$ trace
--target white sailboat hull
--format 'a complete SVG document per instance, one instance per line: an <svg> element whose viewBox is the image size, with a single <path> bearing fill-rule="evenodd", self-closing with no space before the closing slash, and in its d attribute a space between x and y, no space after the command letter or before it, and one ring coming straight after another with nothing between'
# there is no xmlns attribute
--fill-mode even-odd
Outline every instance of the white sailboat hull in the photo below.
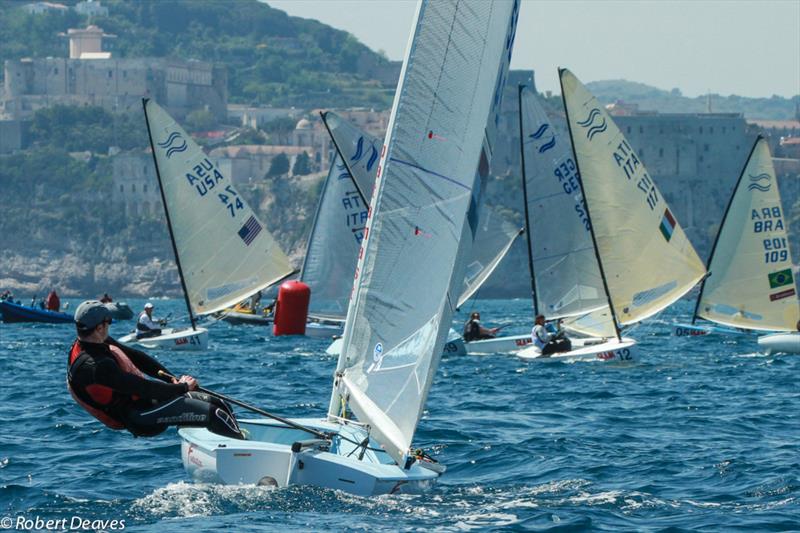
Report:
<svg viewBox="0 0 800 533"><path fill-rule="evenodd" d="M673 325L673 335L679 337L692 337L703 336L711 334L719 334L727 336L750 336L753 332L721 326L701 324L693 324L677 323Z"/></svg>
<svg viewBox="0 0 800 533"><path fill-rule="evenodd" d="M627 363L636 361L640 358L637 342L631 338L623 337L621 341L615 338L604 342L600 339L593 338L581 339L571 339L573 347L570 351L551 354L544 356L532 345L517 353L518 357L524 360L544 362L559 361L591 361Z"/></svg>
<svg viewBox="0 0 800 533"><path fill-rule="evenodd" d="M343 332L343 323L308 322L306 325L306 330L305 334L307 337L329 339L335 336L341 336Z"/></svg>
<svg viewBox="0 0 800 533"><path fill-rule="evenodd" d="M488 339L466 342L464 344L467 353L471 355L502 353L516 353L532 343L530 334L524 335L504 336Z"/></svg>
<svg viewBox="0 0 800 533"><path fill-rule="evenodd" d="M180 428L182 460L187 473L197 481L213 483L267 485L282 487L293 485L307 485L338 490L361 496L368 496L401 492L418 492L426 489L435 482L440 474L415 463L407 470L400 467L384 452L369 450L359 459L361 449L349 442L334 437L328 451L314 444L293 452L293 444L313 439L312 435L297 429L289 428L271 420L240 420L239 425L250 434L248 440L237 440L217 435L203 428ZM317 419L295 419L294 422L323 431L334 432L360 443L365 437L361 428L340 425Z"/></svg>
<svg viewBox="0 0 800 533"><path fill-rule="evenodd" d="M784 333L777 333L758 337L758 346L769 355L777 353L800 354L800 332L788 332Z"/></svg>
<svg viewBox="0 0 800 533"><path fill-rule="evenodd" d="M120 343L133 346L138 346L150 349L165 349L185 351L202 351L208 349L208 330L198 326L196 329L189 328L181 329L163 329L161 336L137 339L134 332L119 339Z"/></svg>

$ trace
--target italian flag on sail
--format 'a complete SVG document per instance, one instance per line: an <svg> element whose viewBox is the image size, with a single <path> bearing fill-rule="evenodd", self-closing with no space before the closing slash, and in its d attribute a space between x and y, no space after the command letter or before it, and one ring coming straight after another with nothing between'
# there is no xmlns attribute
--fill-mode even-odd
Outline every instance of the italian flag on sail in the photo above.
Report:
<svg viewBox="0 0 800 533"><path fill-rule="evenodd" d="M659 228L661 232L665 239L669 242L673 233L676 223L675 219L669 209L667 208L661 221Z"/></svg>

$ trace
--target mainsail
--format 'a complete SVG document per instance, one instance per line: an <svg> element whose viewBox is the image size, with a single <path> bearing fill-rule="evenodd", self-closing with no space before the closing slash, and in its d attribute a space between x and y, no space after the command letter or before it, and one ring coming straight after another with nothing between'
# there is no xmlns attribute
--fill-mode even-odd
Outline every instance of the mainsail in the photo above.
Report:
<svg viewBox="0 0 800 533"><path fill-rule="evenodd" d="M569 128L599 261L616 320L621 325L632 324L659 312L688 292L705 274L705 268L638 156L602 106L570 71L563 68L560 72L562 92Z"/></svg>
<svg viewBox="0 0 800 533"><path fill-rule="evenodd" d="M145 114L164 204L172 234L176 257L182 272L182 279L190 310L198 314L212 313L228 307L269 286L292 273L288 259L270 234L231 183L186 132L155 102L144 99Z"/></svg>
<svg viewBox="0 0 800 533"><path fill-rule="evenodd" d="M535 95L529 88L521 86L519 94L524 185L527 207L526 212L535 285L536 310L550 318L555 318L581 315L609 306L592 241L588 216L580 185L580 178L568 138L561 137ZM615 335L613 326L607 335Z"/></svg>
<svg viewBox="0 0 800 533"><path fill-rule="evenodd" d="M475 234L480 191L476 188L478 163L490 113L498 111L503 70L510 56L519 5L516 1L474 2L453 0L420 2L393 106L385 144L381 152L375 192L372 199L367 234L362 245L329 414L338 415L340 394L362 422L369 425L373 436L402 467L440 358L456 301L451 292L462 284L456 273L464 267L456 262L467 258L459 250L472 239L461 239L466 224Z"/></svg>
<svg viewBox="0 0 800 533"><path fill-rule="evenodd" d="M519 230L491 210L485 203L481 203L479 210L479 225L469 252L469 259L465 265L464 280L458 300L457 307L461 306L477 292L507 254L519 234ZM380 141L371 135L360 130L356 126L332 112L325 112L323 118L339 155L354 180L356 187L366 195L371 195L374 187L378 155L381 149ZM353 267L351 273L354 269L356 254L353 258Z"/></svg>
<svg viewBox="0 0 800 533"><path fill-rule="evenodd" d="M709 258L709 275L703 282L695 315L721 324L756 330L794 330L800 317L797 288L792 271L792 258L777 180L767 142L759 135L754 145L732 195Z"/></svg>
<svg viewBox="0 0 800 533"><path fill-rule="evenodd" d="M311 287L309 313L312 317L336 320L345 320L359 248L364 235L368 207L350 175L341 157L337 154L332 163L322 190L301 273L301 280Z"/></svg>

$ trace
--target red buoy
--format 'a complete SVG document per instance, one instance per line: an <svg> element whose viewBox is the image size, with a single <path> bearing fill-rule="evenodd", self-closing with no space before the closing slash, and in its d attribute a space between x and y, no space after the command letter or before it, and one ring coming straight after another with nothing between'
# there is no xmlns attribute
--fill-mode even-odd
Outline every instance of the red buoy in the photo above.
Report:
<svg viewBox="0 0 800 533"><path fill-rule="evenodd" d="M273 336L288 335L304 335L306 327L310 297L310 287L303 282L293 280L282 283L279 289L278 298L274 315Z"/></svg>

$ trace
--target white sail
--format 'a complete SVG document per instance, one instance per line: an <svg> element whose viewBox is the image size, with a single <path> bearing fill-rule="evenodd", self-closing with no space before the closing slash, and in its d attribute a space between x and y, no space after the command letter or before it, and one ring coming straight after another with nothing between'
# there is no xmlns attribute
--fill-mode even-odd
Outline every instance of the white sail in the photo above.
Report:
<svg viewBox="0 0 800 533"><path fill-rule="evenodd" d="M164 110L151 100L145 100L145 112L164 202L172 233L176 252L182 270L188 301L196 314L212 313L230 306L289 275L292 271L288 259L270 234L231 183L193 140Z"/></svg>
<svg viewBox="0 0 800 533"><path fill-rule="evenodd" d="M371 205L367 231L357 268L353 299L349 307L330 414L336 416L341 393L361 422L369 424L373 436L401 466L408 450L442 351L456 302L452 292L463 280L454 278L463 267L460 245L469 245L472 239L461 239L466 224L474 235L479 198L476 173L489 115L498 110L503 70L510 56L519 4L511 1L479 2L441 0L420 3L396 94Z"/></svg>
<svg viewBox="0 0 800 533"><path fill-rule="evenodd" d="M759 137L756 141L734 191L712 250L708 268L710 275L704 280L696 315L721 324L756 330L771 330L794 331L800 316L797 288L792 269L792 257L786 227L788 221L784 217L778 185L768 145L764 138Z"/></svg>
<svg viewBox="0 0 800 533"><path fill-rule="evenodd" d="M356 187L367 203L373 194L378 166L378 162L382 145L381 140L361 130L352 123L333 112L322 113L322 119L336 148L337 153L350 175Z"/></svg>
<svg viewBox="0 0 800 533"><path fill-rule="evenodd" d="M493 273L508 253L514 243L521 234L521 230L513 226L483 203L480 210L478 231L475 235L468 259L465 266L463 282L457 303L457 307L461 307L464 303L475 295L480 288Z"/></svg>
<svg viewBox="0 0 800 533"><path fill-rule="evenodd" d="M323 187L307 247L300 279L311 288L309 315L317 318L345 320L358 253L364 234L368 207L341 158L337 153L331 165Z"/></svg>
<svg viewBox="0 0 800 533"><path fill-rule="evenodd" d="M473 245L469 251L470 257L465 267L464 281L457 305L459 307L476 293L508 253L519 234L518 229L493 212L486 204L482 202L480 209L478 230L474 237ZM370 196L374 186L378 155L381 149L380 141L359 129L333 112L325 112L323 118L339 155L350 172L359 190Z"/></svg>
<svg viewBox="0 0 800 533"><path fill-rule="evenodd" d="M589 221L580 185L580 179L569 139L560 136L533 91L523 86L520 90L521 135L523 142L528 220L536 289L537 309L548 318L554 318L580 315L609 306L592 241Z"/></svg>
<svg viewBox="0 0 800 533"><path fill-rule="evenodd" d="M608 289L608 293L619 324L631 324L653 315L671 304L691 289L705 275L705 268L638 156L602 106L570 71L563 69L560 73L562 92L570 132L601 267Z"/></svg>
<svg viewBox="0 0 800 533"><path fill-rule="evenodd" d="M617 336L617 331L612 314L608 306L595 310L585 315L564 318L562 325L564 329L574 332L593 337L611 338Z"/></svg>

